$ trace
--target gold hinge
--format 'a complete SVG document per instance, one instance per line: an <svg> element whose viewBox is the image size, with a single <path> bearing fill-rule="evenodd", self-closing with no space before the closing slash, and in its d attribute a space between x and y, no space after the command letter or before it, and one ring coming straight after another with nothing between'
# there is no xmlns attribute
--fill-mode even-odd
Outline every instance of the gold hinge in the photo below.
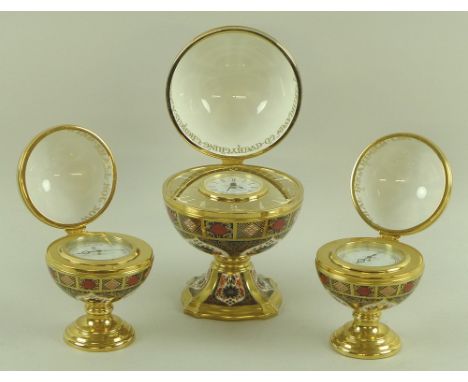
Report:
<svg viewBox="0 0 468 382"><path fill-rule="evenodd" d="M222 164L225 165L239 165L243 164L244 158L233 157L231 158L222 158Z"/></svg>
<svg viewBox="0 0 468 382"><path fill-rule="evenodd" d="M86 226L84 225L80 226L70 228L66 228L65 231L66 231L68 235L70 235L83 232L86 230Z"/></svg>
<svg viewBox="0 0 468 382"><path fill-rule="evenodd" d="M397 240L399 239L401 235L393 234L387 233L389 232L384 232L380 231L379 233L381 238L386 239L393 240Z"/></svg>

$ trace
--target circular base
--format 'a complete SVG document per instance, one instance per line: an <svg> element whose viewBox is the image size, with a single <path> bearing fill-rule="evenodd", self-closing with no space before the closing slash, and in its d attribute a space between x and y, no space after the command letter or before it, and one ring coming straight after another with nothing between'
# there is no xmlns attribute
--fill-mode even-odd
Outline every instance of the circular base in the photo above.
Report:
<svg viewBox="0 0 468 382"><path fill-rule="evenodd" d="M379 359L393 356L399 351L401 346L399 336L391 329L387 325L380 323L376 326L356 326L352 320L334 332L330 338L330 342L332 346L336 351L345 356L362 359Z"/></svg>
<svg viewBox="0 0 468 382"><path fill-rule="evenodd" d="M278 314L282 299L281 295L275 282L269 278L256 274L251 263L248 258L226 258L218 257L213 263L207 274L192 279L182 293L182 301L185 313L195 317L219 320L239 320L264 319L272 317Z"/></svg>
<svg viewBox="0 0 468 382"><path fill-rule="evenodd" d="M118 350L128 346L134 339L134 330L132 326L117 316L109 314L108 319L102 320L91 320L88 316L83 315L66 328L64 335L64 339L67 344L76 348L87 351L100 352Z"/></svg>

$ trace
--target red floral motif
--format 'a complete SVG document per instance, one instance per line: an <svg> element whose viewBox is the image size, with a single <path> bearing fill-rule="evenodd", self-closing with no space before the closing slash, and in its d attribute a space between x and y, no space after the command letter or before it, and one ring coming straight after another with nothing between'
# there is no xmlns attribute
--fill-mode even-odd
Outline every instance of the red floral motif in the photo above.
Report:
<svg viewBox="0 0 468 382"><path fill-rule="evenodd" d="M414 282L410 282L406 284L405 285L403 288L404 292L407 293L411 291L414 287Z"/></svg>
<svg viewBox="0 0 468 382"><path fill-rule="evenodd" d="M286 225L286 221L283 219L278 219L271 225L271 229L275 232L279 232L284 229Z"/></svg>
<svg viewBox="0 0 468 382"><path fill-rule="evenodd" d="M328 284L329 278L323 274L319 274L321 275L319 276L322 283L324 284Z"/></svg>
<svg viewBox="0 0 468 382"><path fill-rule="evenodd" d="M362 286L358 288L357 287L356 292L361 296L368 296L370 295L372 290L371 289L370 287Z"/></svg>
<svg viewBox="0 0 468 382"><path fill-rule="evenodd" d="M85 279L81 281L82 288L87 289L89 290L94 289L97 287L97 283L96 280L90 279Z"/></svg>
<svg viewBox="0 0 468 382"><path fill-rule="evenodd" d="M127 280L127 285L132 286L136 284L140 281L140 275L131 275Z"/></svg>
<svg viewBox="0 0 468 382"><path fill-rule="evenodd" d="M213 223L210 228L210 231L213 235L218 236L223 236L227 233L229 232L229 231L224 224L220 223Z"/></svg>

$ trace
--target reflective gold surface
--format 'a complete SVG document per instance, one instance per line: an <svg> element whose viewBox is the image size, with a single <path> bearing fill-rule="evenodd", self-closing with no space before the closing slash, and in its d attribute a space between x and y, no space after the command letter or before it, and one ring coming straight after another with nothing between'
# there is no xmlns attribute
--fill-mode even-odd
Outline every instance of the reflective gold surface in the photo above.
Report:
<svg viewBox="0 0 468 382"><path fill-rule="evenodd" d="M110 351L121 349L133 342L135 334L132 326L117 316L111 314L112 310L112 302L96 302L88 301L86 304L86 310L87 314L80 317L67 327L64 334L64 339L67 344L78 349L95 352Z"/></svg>
<svg viewBox="0 0 468 382"><path fill-rule="evenodd" d="M398 352L401 346L399 336L386 325L379 322L379 318L381 314L379 310L363 312L356 311L353 314L354 320L344 325L333 333L330 339L331 344L334 349L341 354L350 357L362 359L379 359L392 356Z"/></svg>
<svg viewBox="0 0 468 382"><path fill-rule="evenodd" d="M153 256L151 247L143 241L131 236L115 233L91 232L76 232L55 241L48 247L46 259L51 274L54 280L63 291L72 297L85 303L87 314L79 318L65 329L64 339L66 343L83 350L94 351L105 351L122 349L133 341L134 331L130 324L111 314L114 303L137 289L145 280L151 269L153 261ZM67 253L66 248L72 243L83 240L88 237L96 237L104 240L114 240L118 239L132 248L132 252L128 255L111 260L93 260L78 258Z"/></svg>
<svg viewBox="0 0 468 382"><path fill-rule="evenodd" d="M216 257L207 275L192 279L184 291L182 298L185 313L198 317L225 320L239 320L270 317L277 314L281 300L276 284L270 279L256 274L248 257L269 249L285 236L294 223L303 200L303 188L298 180L280 171L257 166L243 165L245 159L260 155L274 147L289 133L297 118L301 102L301 82L296 66L288 52L273 38L255 29L238 26L225 26L210 30L196 37L179 53L168 75L166 90L166 100L169 114L177 130L191 146L205 154L222 160L222 164L191 168L170 176L163 185L163 194L169 216L175 228L190 244ZM213 182L232 175L232 181L228 184L221 182L215 187ZM247 189L250 180L252 189Z"/></svg>
<svg viewBox="0 0 468 382"><path fill-rule="evenodd" d="M249 257L273 247L287 234L294 223L302 202L303 192L301 184L295 179L279 171L256 166L238 165L211 165L186 170L168 178L163 187L163 193L169 215L176 229L189 243L201 250L215 256L215 260L206 275L191 280L183 292L182 299L185 313L198 317L225 320L241 320L257 318L267 318L277 314L281 303L281 295L274 280L256 274ZM253 174L263 180L266 191L259 189L259 197L226 201L212 198L199 189L205 178L225 172Z"/></svg>
<svg viewBox="0 0 468 382"><path fill-rule="evenodd" d="M342 355L363 359L378 359L392 356L398 352L401 346L399 336L386 325L379 322L381 311L397 305L407 298L415 289L424 271L424 262L421 253L413 247L398 241L401 235L414 233L427 227L437 219L447 205L451 192L452 180L450 167L443 153L433 144L425 138L409 133L400 133L383 137L367 147L360 155L353 170L351 185L353 202L360 216L372 227L379 231L380 237L359 237L336 240L323 245L316 253L316 267L323 286L337 300L353 309L354 320L344 325L333 333L330 339L331 346ZM379 151L391 141L397 149L386 156L374 168L370 163L369 155ZM430 151L431 169L438 168L437 184L431 183L434 173L425 169L426 162L422 160L418 147L422 147L426 154ZM367 212L370 204L380 220L387 222L389 226L379 226ZM429 213L422 214L417 203L424 200L427 195L431 197L429 206L425 206ZM372 181L376 184L366 184L361 178L364 169L369 171ZM375 192L374 198L358 199L358 192ZM398 197L408 197L413 197L403 210L399 209L402 202ZM396 227L389 225L404 222L417 221L416 225ZM398 219L399 214L413 214L410 219ZM397 145L408 140L412 142L413 147ZM393 188L385 188L390 183ZM353 255L346 257L347 252Z"/></svg>
<svg viewBox="0 0 468 382"><path fill-rule="evenodd" d="M388 357L395 354L400 348L400 341L398 335L391 330L388 326L379 322L382 310L390 308L402 302L414 291L424 270L424 265L422 256L415 248L392 239L384 238L347 238L327 243L318 250L316 260L316 267L323 286L334 296L336 300L353 309L354 320L346 324L333 333L330 340L332 347L340 353L347 356L364 359L375 359ZM336 260L336 252L345 245L357 246L364 243L381 244L394 248L404 256L400 263L387 266L369 266L350 264Z"/></svg>
<svg viewBox="0 0 468 382"><path fill-rule="evenodd" d="M41 221L52 226L65 229L67 235L51 243L47 249L46 260L50 274L57 285L68 295L85 303L87 312L66 328L64 335L65 342L78 349L95 352L122 349L134 340L134 329L127 323L112 313L112 304L137 289L145 280L153 264L153 252L151 247L143 240L124 234L104 232L88 232L85 225L100 216L108 206L115 190L116 180L116 170L112 154L104 141L91 131L72 125L63 125L46 130L35 137L25 150L21 157L18 170L18 181L21 195L28 209ZM26 171L28 162L41 142L56 133L64 134L68 132L75 134L67 137L67 144L62 146L56 141L48 141L42 148L43 161L34 164L40 172L42 165L51 166L43 174L48 181L45 192L47 211L40 212L30 195L34 189L28 189L28 175L32 174ZM56 199L48 195L56 183L57 187L53 191L62 198L74 214L68 216L83 216L79 221L58 221L49 217L47 212L56 214L62 210ZM97 156L89 156L80 151L79 140L84 137L91 144L92 150L98 152ZM81 203L84 190L89 190L91 186L98 193L92 193L91 202L97 204L90 210L86 203ZM92 175L97 168L105 175L97 178L84 174L84 169ZM40 175L31 186L43 186ZM89 183L97 179L103 181L103 187ZM99 163L94 167L96 161L102 160L106 163Z"/></svg>
<svg viewBox="0 0 468 382"><path fill-rule="evenodd" d="M198 318L205 318L221 320L237 320L260 319L268 318L277 314L282 302L282 298L276 284L273 280L257 275L248 256L230 257L225 257L217 255L207 274L197 278L192 279L182 293L182 300L184 312ZM222 303L212 298L210 299L218 284L222 275L238 275L244 280L246 292L250 294L251 300L248 304L233 307ZM198 289L193 287L197 282L202 283Z"/></svg>

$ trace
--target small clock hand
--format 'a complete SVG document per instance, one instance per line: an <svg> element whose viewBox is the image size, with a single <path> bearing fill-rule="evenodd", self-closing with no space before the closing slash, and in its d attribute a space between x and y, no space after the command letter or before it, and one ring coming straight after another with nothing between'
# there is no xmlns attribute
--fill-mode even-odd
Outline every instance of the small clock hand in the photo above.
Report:
<svg viewBox="0 0 468 382"><path fill-rule="evenodd" d="M94 252L98 252L98 253L102 252L117 251L122 251L125 249L119 248L115 248L117 249L113 249L93 250L84 250L80 252L75 253L78 254L89 254Z"/></svg>
<svg viewBox="0 0 468 382"><path fill-rule="evenodd" d="M379 253L374 253L376 254L369 255L363 258L357 260L357 264L365 263L369 261L375 256Z"/></svg>

